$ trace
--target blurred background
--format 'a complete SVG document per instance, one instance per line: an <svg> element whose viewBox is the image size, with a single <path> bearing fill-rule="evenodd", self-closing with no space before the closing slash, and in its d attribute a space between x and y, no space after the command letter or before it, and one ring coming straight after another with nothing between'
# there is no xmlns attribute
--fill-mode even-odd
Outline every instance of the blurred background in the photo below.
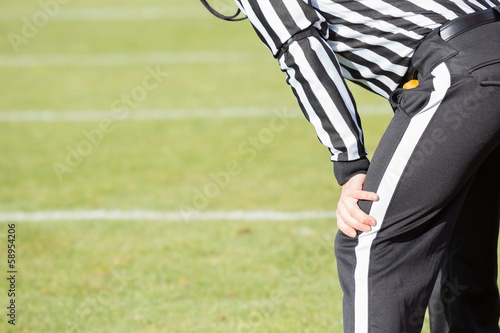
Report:
<svg viewBox="0 0 500 333"><path fill-rule="evenodd" d="M342 332L341 293L336 276L333 242L336 231L334 212L340 189L334 179L328 151L319 142L312 127L302 115L278 65L247 22L225 22L212 16L198 1L64 0L19 1L3 0L0 15L0 186L0 254L6 259L8 224L16 224L17 285L16 292L17 319L14 328L2 314L0 332ZM351 86L357 99L371 155L391 116L390 108L380 99ZM0 278L0 307L4 309L9 304L7 280ZM0 272L7 271L7 262L2 259Z"/></svg>

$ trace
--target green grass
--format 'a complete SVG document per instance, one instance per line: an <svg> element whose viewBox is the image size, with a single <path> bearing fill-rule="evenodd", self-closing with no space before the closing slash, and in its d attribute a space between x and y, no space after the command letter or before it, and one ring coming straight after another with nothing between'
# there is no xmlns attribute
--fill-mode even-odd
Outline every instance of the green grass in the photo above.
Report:
<svg viewBox="0 0 500 333"><path fill-rule="evenodd" d="M75 327L76 332L235 332L250 325L253 332L339 332L341 327L340 310L341 297L335 271L331 238L335 230L329 221L262 223L231 222L166 223L162 222L136 222L124 224L120 222L92 222L72 223L64 222L39 224L33 223L20 224L19 231L20 271L19 324L27 332L67 332L69 327Z"/></svg>
<svg viewBox="0 0 500 333"><path fill-rule="evenodd" d="M58 221L17 223L18 295L18 321L15 327L8 325L3 310L0 322L0 332L333 332L342 332L341 293L336 274L332 243L337 229L333 220L275 222L209 221L202 222L118 221ZM127 120L113 122L113 128L62 180L54 170L54 162L64 162L69 149L75 149L85 138L84 133L99 128L99 121L65 122L0 122L0 208L1 212L100 209L179 211L188 207L198 210L270 210L287 211L334 210L339 193L327 150L319 143L313 129L303 117L290 118L260 149L250 146L251 139L270 126L271 115L254 118L200 119L147 121ZM28 19L41 9L37 2L3 1L3 9L14 16L0 22L0 58L33 55L91 55L112 53L187 52L242 52L254 58L228 63L176 63L160 65L161 71L169 75L131 111L147 109L175 109L189 111L203 109L262 107L279 110L297 107L284 75L246 22L228 23L213 19L197 1L181 3L173 1L71 1L61 10L79 8L157 6L179 12L182 18L138 21L51 21L15 53L6 37L9 32L20 33L25 15ZM89 67L68 66L0 67L0 111L47 110L58 112L97 110L113 113L113 102L142 83L148 67L159 66L153 62L134 65ZM371 107L379 109L383 101L352 86L362 114L368 149L372 154L391 116L388 106L384 114L368 115ZM226 171L231 163L237 163L238 171L202 207L193 200L213 179L213 175ZM6 258L7 222L0 224L0 258ZM0 306L7 306L7 280L0 278ZM6 260L1 259L0 271L6 271Z"/></svg>
<svg viewBox="0 0 500 333"><path fill-rule="evenodd" d="M270 117L242 121L233 119L213 121L201 120L152 122L148 121L127 121L114 123L114 131L103 135L102 143L94 148L89 156L81 156L81 164L70 172L62 172L60 182L53 163L65 164L70 151L76 150L80 142L87 140L83 133L98 129L98 123L55 123L48 125L17 123L1 124L2 132L8 140L0 142L0 149L10 157L0 160L0 166L3 172L0 177L4 190L0 192L0 209L4 211L23 210L33 211L51 209L131 209L136 208L166 210L177 210L183 206L192 204L194 194L208 183L213 182L211 175L226 172L228 163L237 161L239 173L232 176L219 195L211 200L205 208L213 210L253 209L284 210L333 209L338 192L332 172L328 153L316 139L312 127L303 118L291 118L280 132L275 133L272 141L254 148L249 138L257 137L262 129L270 126ZM366 128L369 142L375 141L374 127L383 125L378 116L369 116Z"/></svg>

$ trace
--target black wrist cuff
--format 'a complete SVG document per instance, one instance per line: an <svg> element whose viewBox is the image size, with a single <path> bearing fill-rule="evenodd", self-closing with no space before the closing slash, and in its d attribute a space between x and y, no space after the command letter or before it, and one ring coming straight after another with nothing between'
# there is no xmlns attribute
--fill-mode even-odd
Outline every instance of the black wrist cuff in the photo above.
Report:
<svg viewBox="0 0 500 333"><path fill-rule="evenodd" d="M351 161L334 161L334 174L336 178L339 185L343 185L351 178L357 174L366 174L367 171L370 164L369 160L365 157L357 160Z"/></svg>

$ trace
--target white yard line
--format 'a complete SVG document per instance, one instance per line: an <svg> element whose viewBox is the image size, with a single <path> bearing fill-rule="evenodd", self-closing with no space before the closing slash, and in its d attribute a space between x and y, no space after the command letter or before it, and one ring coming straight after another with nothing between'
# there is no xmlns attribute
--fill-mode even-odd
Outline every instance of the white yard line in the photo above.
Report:
<svg viewBox="0 0 500 333"><path fill-rule="evenodd" d="M105 21L132 20L157 20L166 19L170 20L203 19L214 19L200 3L198 7L178 6L161 6L156 7L150 6L126 7L68 7L60 6L56 11L55 7L50 9L49 16L51 21ZM0 22L13 21L20 21L23 16L30 18L37 12L44 12L43 8L39 7L28 10L3 10L0 13Z"/></svg>
<svg viewBox="0 0 500 333"><path fill-rule="evenodd" d="M295 108L261 107L235 107L231 108L209 109L210 108L198 109L155 109L133 110L122 120L174 120L207 119L244 118L271 117L278 115L292 118L300 115L300 111ZM120 119L110 110L91 110L69 111L33 110L23 110L21 111L0 111L0 122L65 122L98 121L104 119Z"/></svg>
<svg viewBox="0 0 500 333"><path fill-rule="evenodd" d="M288 107L232 107L230 108L176 109L151 109L133 110L122 120L179 120L202 119L222 119L272 117L276 116L292 118L301 116L301 112L298 108ZM18 110L14 111L0 111L0 123L11 122L28 122L33 123L46 122L48 123L63 122L99 121L103 119L113 119L118 120L117 116L110 110L80 110L64 111L42 110ZM376 104L372 105L360 105L360 115L383 115L391 112L388 106L381 104Z"/></svg>
<svg viewBox="0 0 500 333"><path fill-rule="evenodd" d="M214 51L204 51L194 52L166 52L144 53L119 53L97 54L50 54L12 55L0 54L0 67L16 68L21 67L35 67L39 66L56 67L68 66L71 67L88 67L111 66L137 65L184 64L201 64L250 63L272 61L272 58L266 57L261 53L255 52L242 52L234 51L230 52Z"/></svg>
<svg viewBox="0 0 500 333"><path fill-rule="evenodd" d="M195 211L191 212L174 211L170 212L139 210L132 210L128 211L118 210L75 210L73 211L45 211L25 212L21 211L15 212L0 212L0 222L42 222L65 221L101 220L124 221L143 220L166 221L180 222L199 221L219 221L223 220L256 221L291 221L321 219L335 219L335 211L303 211L291 212L269 211L205 211L199 212Z"/></svg>

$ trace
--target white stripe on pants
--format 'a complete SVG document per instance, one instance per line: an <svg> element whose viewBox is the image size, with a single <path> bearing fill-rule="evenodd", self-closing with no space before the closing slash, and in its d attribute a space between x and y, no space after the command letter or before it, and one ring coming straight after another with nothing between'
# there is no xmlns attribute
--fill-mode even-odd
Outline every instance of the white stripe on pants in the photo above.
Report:
<svg viewBox="0 0 500 333"><path fill-rule="evenodd" d="M356 257L355 280L355 333L368 333L368 297L369 293L368 286L368 276L371 245L382 225L388 207L404 169L419 140L436 111L439 107L450 86L450 73L445 63L442 63L434 69L432 73L434 77L433 84L435 89L431 94L430 100L425 108L413 117L404 135L395 152L383 177L381 183L378 193L380 200L373 203L369 215L373 216L377 221L377 225L373 227L371 232L362 233L359 237L358 244L355 249Z"/></svg>

